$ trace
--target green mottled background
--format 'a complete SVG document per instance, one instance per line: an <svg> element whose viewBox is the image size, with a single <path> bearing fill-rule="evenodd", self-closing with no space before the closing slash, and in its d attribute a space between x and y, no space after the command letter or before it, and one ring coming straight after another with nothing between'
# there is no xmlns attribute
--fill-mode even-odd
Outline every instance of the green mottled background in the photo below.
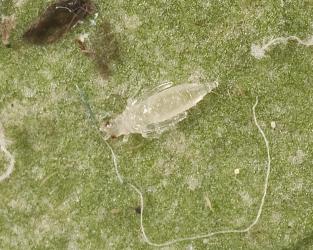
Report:
<svg viewBox="0 0 313 250"><path fill-rule="evenodd" d="M292 41L272 48L264 59L258 61L249 54L252 43L260 43L265 38L295 35L302 39L313 35L313 2L309 0L297 1L251 1L194 1L188 0L166 1L98 1L96 25L92 25L93 16L76 27L60 41L48 46L32 46L22 41L21 36L29 25L47 5L46 1L32 0L1 0L0 15L16 14L17 26L11 37L12 48L0 47L0 120L11 143L8 149L14 154L16 161L15 169L11 177L0 184L0 249L152 249L143 241L139 228L139 216L134 210L139 204L138 196L127 187L119 184L115 174L110 153L95 129L91 125L75 85L79 86L88 97L90 105L99 120L122 111L128 99L144 89L154 87L165 81L172 81L177 84L185 82L218 80L221 86L189 112L188 118L156 139L146 139L134 134L126 142L121 138L110 141L118 157L122 175L142 189L145 197L145 213L144 222L148 236L155 242L228 228L241 228L249 224L255 217L261 199L266 163L266 151L261 137L253 122L251 109L256 96L260 97L256 115L270 142L272 157L272 170L268 195L260 221L249 233L219 236L208 239L176 244L165 249L313 249L313 194L312 147L313 131L312 122L313 48L301 46ZM96 29L105 20L110 22L119 51L119 58L111 63L111 76L107 79L102 78L95 63L80 51L74 40L80 33L89 33L90 42L102 40ZM4 156L0 153L0 171L4 173L6 166ZM207 206L205 196L211 200L213 211ZM276 129L271 127L271 121L276 123ZM233 174L235 169L241 170L238 175Z"/></svg>

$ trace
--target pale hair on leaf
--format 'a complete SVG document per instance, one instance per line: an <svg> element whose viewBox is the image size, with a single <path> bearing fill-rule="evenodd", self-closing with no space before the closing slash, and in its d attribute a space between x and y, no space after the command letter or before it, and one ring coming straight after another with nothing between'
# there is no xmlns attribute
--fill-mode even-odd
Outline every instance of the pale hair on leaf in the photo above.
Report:
<svg viewBox="0 0 313 250"><path fill-rule="evenodd" d="M5 179L9 178L12 173L14 169L15 163L15 159L13 155L7 150L8 140L5 138L3 126L2 125L0 121L0 151L2 151L4 153L5 157L8 162L6 170L1 176L0 174L0 182L4 181Z"/></svg>
<svg viewBox="0 0 313 250"><path fill-rule="evenodd" d="M142 234L144 241L149 245L155 247L164 247L172 245L181 242L191 241L208 238L218 235L232 234L245 233L249 232L258 222L261 216L267 194L268 188L271 169L271 158L270 151L269 142L264 132L258 122L257 119L255 110L258 104L258 98L256 98L256 101L252 108L253 118L255 124L263 140L266 149L267 159L267 164L265 176L264 181L263 192L258 210L257 211L255 219L247 226L240 229L228 229L199 234L188 237L179 238L171 240L161 243L157 243L151 240L148 236L145 229L144 224L144 198L143 194L140 189L133 184L128 182L124 182L122 175L119 172L119 168L117 164L117 158L113 150L104 138L104 140L112 154L115 171L118 179L121 184L125 183L133 190L138 194L140 201L140 230Z"/></svg>
<svg viewBox="0 0 313 250"><path fill-rule="evenodd" d="M276 45L281 44L285 44L289 41L295 41L299 44L305 46L312 46L313 44L313 36L310 37L304 40L302 40L296 36L287 36L289 37L284 37L272 38L268 41L266 43L265 39L262 43L263 44L252 44L251 49L251 55L257 59L259 60L265 57L267 52L273 47Z"/></svg>

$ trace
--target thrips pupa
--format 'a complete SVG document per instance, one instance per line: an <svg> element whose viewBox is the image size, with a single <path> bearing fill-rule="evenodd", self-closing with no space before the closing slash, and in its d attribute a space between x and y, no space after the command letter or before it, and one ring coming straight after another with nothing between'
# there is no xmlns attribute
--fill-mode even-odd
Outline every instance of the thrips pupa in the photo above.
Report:
<svg viewBox="0 0 313 250"><path fill-rule="evenodd" d="M138 133L145 137L155 137L176 124L186 118L188 110L193 107L209 93L218 86L218 82L211 83L203 84L198 83L182 84L173 86L171 83L165 83L146 93L138 99L132 100L129 101L124 111L109 122L102 125L100 130L104 132L106 139L134 133Z"/></svg>

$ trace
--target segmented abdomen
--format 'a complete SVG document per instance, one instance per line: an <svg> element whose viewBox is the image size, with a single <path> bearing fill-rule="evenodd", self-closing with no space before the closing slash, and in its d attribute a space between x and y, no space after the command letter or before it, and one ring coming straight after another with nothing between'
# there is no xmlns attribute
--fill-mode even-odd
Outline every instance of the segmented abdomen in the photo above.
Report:
<svg viewBox="0 0 313 250"><path fill-rule="evenodd" d="M186 111L194 106L211 90L208 86L199 84L182 84L164 90L155 94L140 102L128 107L128 109L123 112L124 119L129 121L130 125L136 129L144 129L144 127L151 124L155 124L169 120L173 118Z"/></svg>

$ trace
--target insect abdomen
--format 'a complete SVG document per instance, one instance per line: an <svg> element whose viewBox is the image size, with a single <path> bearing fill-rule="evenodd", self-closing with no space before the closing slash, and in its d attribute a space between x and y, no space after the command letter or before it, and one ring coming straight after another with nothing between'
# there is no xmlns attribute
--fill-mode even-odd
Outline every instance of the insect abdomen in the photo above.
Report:
<svg viewBox="0 0 313 250"><path fill-rule="evenodd" d="M138 117L143 116L140 120L144 120L148 124L163 122L163 121L168 120L186 111L194 106L208 93L208 89L204 85L196 84L183 84L170 88L148 98L142 102L138 104L133 107L133 112Z"/></svg>

